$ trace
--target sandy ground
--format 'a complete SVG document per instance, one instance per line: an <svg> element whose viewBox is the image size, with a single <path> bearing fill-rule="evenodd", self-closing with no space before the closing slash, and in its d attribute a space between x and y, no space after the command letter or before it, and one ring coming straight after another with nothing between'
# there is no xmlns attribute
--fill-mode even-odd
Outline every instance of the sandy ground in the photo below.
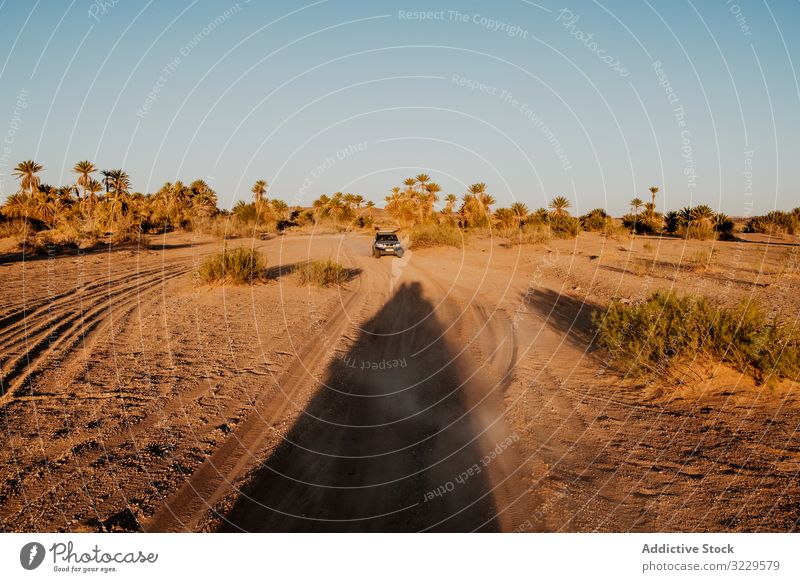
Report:
<svg viewBox="0 0 800 582"><path fill-rule="evenodd" d="M604 353L591 345L591 312L618 296L635 302L658 288L703 293L726 305L754 297L787 322L797 325L799 280L797 240L770 241L754 236L738 242L696 242L642 237L616 240L585 233L576 240L521 247L474 236L466 248L411 251L402 258L371 259L369 237L358 235L285 236L266 241L238 241L231 244L254 245L269 255L269 281L250 287L201 287L191 277L201 259L221 246L206 237L176 234L154 240L150 249L114 250L22 261L9 254L0 259L0 352L3 394L0 403L0 531L791 531L800 527L800 405L796 382L762 386L730 369L698 362L682 387L660 382L645 384L608 365ZM290 271L298 262L331 256L358 274L344 289L301 288Z"/></svg>

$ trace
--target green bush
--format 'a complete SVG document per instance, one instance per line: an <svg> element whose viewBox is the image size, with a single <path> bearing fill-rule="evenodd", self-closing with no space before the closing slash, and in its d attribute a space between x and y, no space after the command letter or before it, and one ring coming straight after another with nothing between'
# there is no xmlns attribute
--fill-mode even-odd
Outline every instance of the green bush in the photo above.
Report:
<svg viewBox="0 0 800 582"><path fill-rule="evenodd" d="M427 224L417 226L411 231L410 236L411 244L412 248L417 249L445 246L450 246L458 248L462 248L465 240L465 234L459 228L445 224Z"/></svg>
<svg viewBox="0 0 800 582"><path fill-rule="evenodd" d="M577 237L581 229L580 219L567 215L559 216L553 215L548 218L548 223L550 230L552 236L558 238L573 238Z"/></svg>
<svg viewBox="0 0 800 582"><path fill-rule="evenodd" d="M664 227L664 217L659 213L641 213L639 214L627 214L622 217L622 224L628 230L640 234L654 235L660 233Z"/></svg>
<svg viewBox="0 0 800 582"><path fill-rule="evenodd" d="M199 268L198 275L201 282L209 284L215 283L236 284L251 284L263 278L266 266L266 257L260 252L253 249L244 248L230 249L224 248L223 251L207 258Z"/></svg>
<svg viewBox="0 0 800 582"><path fill-rule="evenodd" d="M588 232L598 232L605 233L612 219L605 210L601 208L591 210L589 213L583 215L579 218L582 229Z"/></svg>
<svg viewBox="0 0 800 582"><path fill-rule="evenodd" d="M754 233L760 233L773 235L786 234L795 234L800 232L800 213L796 208L793 212L773 211L765 215L754 217L748 221L745 227L745 232Z"/></svg>
<svg viewBox="0 0 800 582"><path fill-rule="evenodd" d="M322 287L338 286L346 283L350 277L350 271L337 262L330 259L324 260L314 260L300 266L296 270L300 284L305 285L313 284Z"/></svg>
<svg viewBox="0 0 800 582"><path fill-rule="evenodd" d="M744 302L736 308L716 308L704 298L690 295L681 297L670 291L656 293L640 304L630 305L614 300L604 313L596 312L593 316L599 345L609 350L612 360L640 372L652 372L668 376L676 364L699 357L705 357L732 365L740 371L751 374L758 384L774 378L796 378L800 370L800 334L793 328L768 319L763 310L751 302Z"/></svg>
<svg viewBox="0 0 800 582"><path fill-rule="evenodd" d="M688 225L683 232L686 239L705 240L713 240L717 238L717 232L712 227L697 225Z"/></svg>
<svg viewBox="0 0 800 582"><path fill-rule="evenodd" d="M723 213L717 213L714 218L714 230L727 238L735 231L735 225L731 218Z"/></svg>

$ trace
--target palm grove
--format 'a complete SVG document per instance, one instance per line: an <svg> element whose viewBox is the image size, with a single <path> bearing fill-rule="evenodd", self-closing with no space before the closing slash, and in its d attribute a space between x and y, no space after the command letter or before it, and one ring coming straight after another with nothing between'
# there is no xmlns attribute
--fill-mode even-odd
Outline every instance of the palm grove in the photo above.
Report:
<svg viewBox="0 0 800 582"><path fill-rule="evenodd" d="M242 236L262 230L328 222L341 228L372 228L374 224L374 203L357 194L337 192L317 198L309 209L291 208L282 200L268 198L268 182L258 179L251 188L252 202L239 201L230 212L218 209L215 191L203 180L167 182L156 193L144 194L133 190L128 173L121 169L99 171L95 164L86 160L76 163L72 169L74 181L69 185L55 186L40 181L42 164L30 160L19 163L13 170L20 187L0 208L0 236L21 235L24 242L37 233L50 233L49 241L59 244L78 244L108 236L111 243L137 239L141 233L162 232L175 229L194 230L227 236ZM670 234L703 239L730 235L734 229L734 222L724 214L715 212L705 204L661 214L656 209L657 187L651 187L648 203L637 197L630 202L631 211L616 221L601 207L575 218L570 212L571 204L564 196L555 196L546 208L531 210L521 201L507 207L492 209L496 202L485 183L473 183L460 198L453 194L441 195L442 188L426 174L420 174L391 189L385 200L385 211L404 229L450 233L451 240L462 240L463 231L492 228L523 242L545 237L573 238L582 230L606 233ZM749 220L743 230L775 234L793 234L799 231L800 212L800 207L790 212L775 211Z"/></svg>

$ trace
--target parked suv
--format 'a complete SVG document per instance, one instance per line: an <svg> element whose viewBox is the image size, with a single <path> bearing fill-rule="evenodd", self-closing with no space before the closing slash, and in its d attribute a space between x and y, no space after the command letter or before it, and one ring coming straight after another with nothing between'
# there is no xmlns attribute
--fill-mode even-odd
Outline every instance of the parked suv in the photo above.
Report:
<svg viewBox="0 0 800 582"><path fill-rule="evenodd" d="M402 245L397 236L394 232L377 232L373 244L372 251L374 258L379 258L385 254L392 254L399 257L402 257L404 252Z"/></svg>

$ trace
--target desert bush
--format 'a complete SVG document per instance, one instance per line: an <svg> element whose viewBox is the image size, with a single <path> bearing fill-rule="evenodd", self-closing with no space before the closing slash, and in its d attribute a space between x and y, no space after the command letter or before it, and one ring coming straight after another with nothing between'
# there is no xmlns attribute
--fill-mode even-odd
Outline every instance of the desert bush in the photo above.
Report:
<svg viewBox="0 0 800 582"><path fill-rule="evenodd" d="M49 237L46 235L38 235L34 234L20 237L17 243L19 250L28 255L44 254L47 252L50 245Z"/></svg>
<svg viewBox="0 0 800 582"><path fill-rule="evenodd" d="M605 210L601 208L591 210L589 213L583 215L579 218L582 229L588 232L598 232L605 233L612 219Z"/></svg>
<svg viewBox="0 0 800 582"><path fill-rule="evenodd" d="M685 222L682 216L678 211L673 210L668 212L665 216L665 230L667 233L674 234L676 233L685 227Z"/></svg>
<svg viewBox="0 0 800 582"><path fill-rule="evenodd" d="M322 287L338 286L346 283L350 277L350 271L337 262L330 259L318 260L311 261L297 268L296 271L300 285L306 285L313 284Z"/></svg>
<svg viewBox="0 0 800 582"><path fill-rule="evenodd" d="M412 248L416 249L445 246L450 246L458 248L462 248L465 240L465 234L459 228L445 224L426 224L417 226L411 230L410 237Z"/></svg>
<svg viewBox="0 0 800 582"><path fill-rule="evenodd" d="M717 238L717 232L711 227L699 225L689 225L684 229L683 234L686 239L703 240L713 240Z"/></svg>
<svg viewBox="0 0 800 582"><path fill-rule="evenodd" d="M279 223L274 221L267 223L244 220L236 215L218 215L210 218L202 218L192 222L191 227L192 232L206 234L222 240L257 237L263 233L267 233L272 234L277 232Z"/></svg>
<svg viewBox="0 0 800 582"><path fill-rule="evenodd" d="M81 244L83 237L83 235L77 227L63 226L48 233L49 241L52 246L60 248L78 248Z"/></svg>
<svg viewBox="0 0 800 582"><path fill-rule="evenodd" d="M647 214L644 213L640 214L627 214L622 217L622 224L628 230L640 234L647 234L652 235L660 233L664 227L664 219L660 213L655 213Z"/></svg>
<svg viewBox="0 0 800 582"><path fill-rule="evenodd" d="M580 221L578 218L567 215L551 215L548 220L551 236L558 238L573 238L577 237L581 229Z"/></svg>
<svg viewBox="0 0 800 582"><path fill-rule="evenodd" d="M56 229L45 231L29 233L18 238L18 248L26 254L37 254L58 253L66 249L87 248L96 243L96 238L90 233L81 230L74 226L64 224Z"/></svg>
<svg viewBox="0 0 800 582"><path fill-rule="evenodd" d="M538 224L525 224L520 228L512 228L502 229L497 232L498 236L503 239L508 246L547 243L550 239L550 229L546 225Z"/></svg>
<svg viewBox="0 0 800 582"><path fill-rule="evenodd" d="M747 222L744 231L751 233L758 233L774 235L787 234L795 234L800 232L800 213L796 210L791 212L773 211L765 215L754 217Z"/></svg>
<svg viewBox="0 0 800 582"><path fill-rule="evenodd" d="M630 305L614 300L605 312L596 312L593 316L598 344L609 350L612 360L633 371L642 373L651 372L669 377L674 376L681 363L693 363L696 358L706 358L726 363L745 373L751 374L759 384L774 378L796 377L800 370L800 334L791 326L778 324L777 318L770 320L759 306L751 302L744 302L735 308L714 307L706 298L692 295L680 297L673 291L655 293L642 303Z"/></svg>
<svg viewBox="0 0 800 582"><path fill-rule="evenodd" d="M146 240L143 236L140 225L133 223L121 223L111 234L108 239L108 242L113 245L136 245L147 246Z"/></svg>
<svg viewBox="0 0 800 582"><path fill-rule="evenodd" d="M14 218L0 222L0 238L12 237L25 237L41 229L41 226L36 224L32 221L24 219Z"/></svg>
<svg viewBox="0 0 800 582"><path fill-rule="evenodd" d="M232 284L252 284L264 276L266 265L266 257L259 251L249 248L230 249L224 248L221 252L207 258L201 265L198 271L200 281L207 284L219 283Z"/></svg>
<svg viewBox="0 0 800 582"><path fill-rule="evenodd" d="M523 224L528 225L545 225L548 223L549 213L546 208L538 208L526 217Z"/></svg>
<svg viewBox="0 0 800 582"><path fill-rule="evenodd" d="M729 216L723 213L717 213L714 218L714 230L727 238L734 232L735 227L734 223Z"/></svg>

